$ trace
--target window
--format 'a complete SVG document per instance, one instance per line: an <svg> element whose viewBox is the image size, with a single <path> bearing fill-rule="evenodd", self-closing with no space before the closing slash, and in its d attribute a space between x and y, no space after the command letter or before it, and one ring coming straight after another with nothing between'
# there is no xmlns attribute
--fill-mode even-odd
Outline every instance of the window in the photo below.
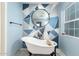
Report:
<svg viewBox="0 0 79 59"><path fill-rule="evenodd" d="M79 37L79 2L71 4L65 9L65 33L68 35L72 36Z"/></svg>

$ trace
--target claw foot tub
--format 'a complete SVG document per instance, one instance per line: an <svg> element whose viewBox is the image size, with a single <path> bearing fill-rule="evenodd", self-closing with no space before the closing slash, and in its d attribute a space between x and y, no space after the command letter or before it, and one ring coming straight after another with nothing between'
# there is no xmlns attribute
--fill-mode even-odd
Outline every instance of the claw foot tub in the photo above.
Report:
<svg viewBox="0 0 79 59"><path fill-rule="evenodd" d="M53 55L53 54L55 51L55 46L58 44L56 42L52 41L52 46L47 45L46 40L42 40L31 37L24 37L23 36L22 41L24 41L27 47L28 52L29 50L30 55L35 54L42 54L49 55L47 54ZM56 53L55 54L56 56Z"/></svg>

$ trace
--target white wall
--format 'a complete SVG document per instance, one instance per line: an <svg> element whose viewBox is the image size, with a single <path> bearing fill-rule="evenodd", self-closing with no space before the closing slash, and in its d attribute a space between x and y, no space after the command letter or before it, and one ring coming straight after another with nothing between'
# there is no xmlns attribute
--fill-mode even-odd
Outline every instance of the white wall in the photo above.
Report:
<svg viewBox="0 0 79 59"><path fill-rule="evenodd" d="M61 43L60 47L65 54L65 55L70 56L79 56L79 38L71 37L72 36L63 35L65 36L61 36L61 38L60 43Z"/></svg>
<svg viewBox="0 0 79 59"><path fill-rule="evenodd" d="M22 27L18 26L20 25L11 24L9 23L10 21L22 24L23 22L22 8L22 5L21 4L17 2L16 4L16 2L12 3L11 2L7 4L7 55L14 55L18 49L22 47L22 41L20 40L22 36L23 30L22 32Z"/></svg>

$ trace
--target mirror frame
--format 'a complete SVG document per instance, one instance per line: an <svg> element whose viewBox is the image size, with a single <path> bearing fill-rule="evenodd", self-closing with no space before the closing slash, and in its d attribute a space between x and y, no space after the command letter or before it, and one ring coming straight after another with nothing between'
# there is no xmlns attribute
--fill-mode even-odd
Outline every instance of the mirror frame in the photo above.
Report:
<svg viewBox="0 0 79 59"><path fill-rule="evenodd" d="M37 9L39 10L43 10L48 13L48 15L49 19L47 20L49 20L48 23L43 26L40 27L44 27L49 23L50 19L50 14L44 9ZM38 11L36 10L31 14L32 23L37 27L38 27L34 22L32 18L34 17L32 16L34 13L34 12Z"/></svg>

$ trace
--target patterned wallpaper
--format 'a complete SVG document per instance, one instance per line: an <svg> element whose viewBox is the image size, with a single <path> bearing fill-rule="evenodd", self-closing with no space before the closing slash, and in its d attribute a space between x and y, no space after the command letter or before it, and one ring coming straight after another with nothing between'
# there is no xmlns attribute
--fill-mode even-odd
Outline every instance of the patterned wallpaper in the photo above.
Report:
<svg viewBox="0 0 79 59"><path fill-rule="evenodd" d="M58 36L59 32L58 34L59 25L59 21L58 16L56 16L52 17L54 16L50 17L49 25L55 30L51 31L52 35L56 36L53 40L57 42L58 44L58 40L59 34ZM32 18L31 20L31 14L32 14L34 10L38 10L39 9L37 5L33 10L33 11L30 12L28 16L27 14L26 17L24 19L24 23L28 24L29 26L30 24L31 23L33 22L31 22ZM29 7L29 4L23 4L23 10ZM29 29L24 29L25 34L26 33L30 33L32 30L32 29L27 30ZM41 3L42 7L44 7L45 10L46 8L49 4L42 4ZM32 25L34 24L31 24ZM26 28L26 27L25 26L25 28ZM33 28L33 27L32 26L32 28ZM57 31L56 32L56 30L57 30Z"/></svg>

